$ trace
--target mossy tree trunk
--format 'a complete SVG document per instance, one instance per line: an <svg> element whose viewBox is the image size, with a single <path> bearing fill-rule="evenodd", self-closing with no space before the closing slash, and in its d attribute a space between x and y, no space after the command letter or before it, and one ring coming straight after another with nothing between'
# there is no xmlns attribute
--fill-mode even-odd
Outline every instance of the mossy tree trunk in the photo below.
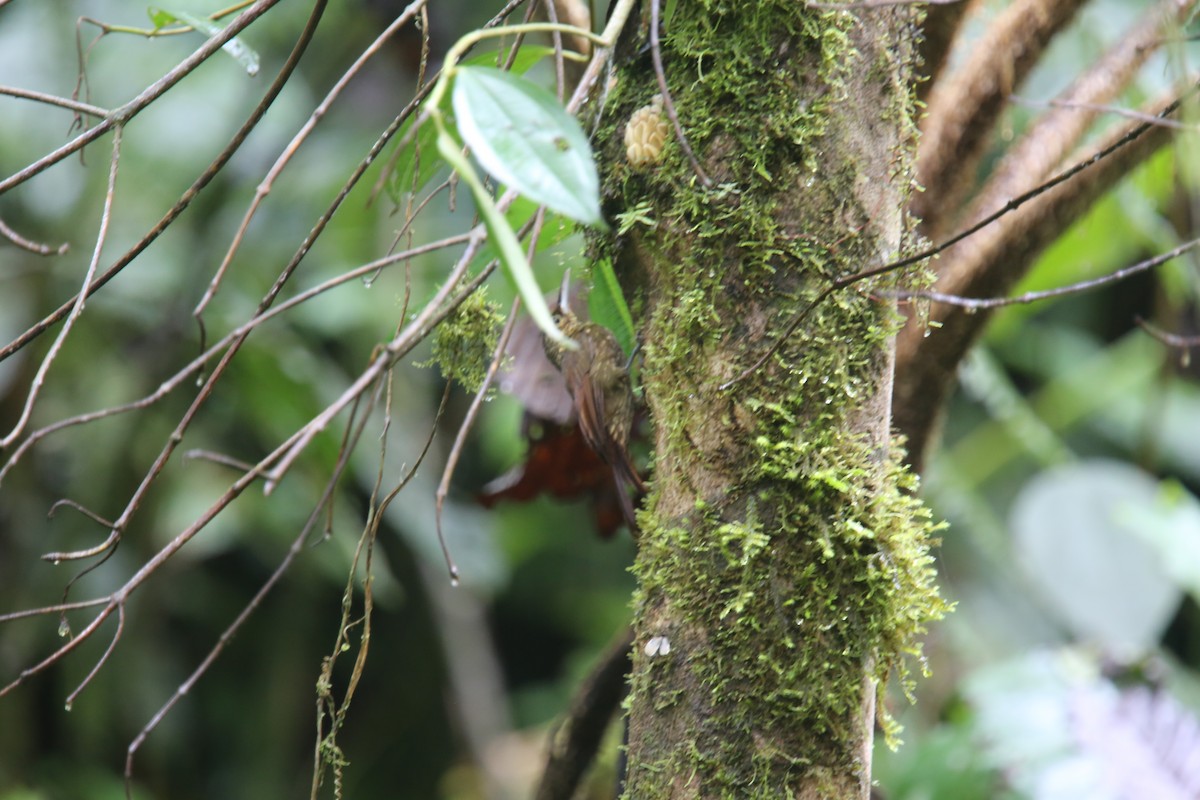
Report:
<svg viewBox="0 0 1200 800"><path fill-rule="evenodd" d="M816 306L768 364L728 390L718 388L756 361L831 279L892 260L905 244L914 132L910 66L917 12L910 5L830 13L792 0L739 3L682 1L664 26L662 52L668 86L689 140L714 187L704 189L674 136L649 166L629 164L622 139L625 122L659 93L648 48L648 1L639 30L624 39L598 136L607 209L619 224L610 254L644 324L642 383L655 425L655 470L635 567L638 579L626 797L867 797L877 686L898 668L926 620L941 613L928 558L929 523L900 464L890 431L892 345L898 319L893 305L872 291L892 286L893 276L841 290Z"/></svg>

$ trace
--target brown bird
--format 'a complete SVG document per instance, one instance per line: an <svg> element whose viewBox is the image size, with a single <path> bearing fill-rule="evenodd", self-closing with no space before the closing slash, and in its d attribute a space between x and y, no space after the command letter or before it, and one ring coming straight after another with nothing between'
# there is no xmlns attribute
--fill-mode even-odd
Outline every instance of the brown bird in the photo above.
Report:
<svg viewBox="0 0 1200 800"><path fill-rule="evenodd" d="M549 339L543 340L547 357L561 371L575 406L578 423L584 438L593 451L612 468L623 513L632 533L637 534L633 505L628 492L628 486L645 493L645 486L628 452L628 443L633 420L634 406L627 358L612 332L598 323L581 321L570 311L568 281L565 276L554 320L561 330L578 344L578 349L568 349Z"/></svg>

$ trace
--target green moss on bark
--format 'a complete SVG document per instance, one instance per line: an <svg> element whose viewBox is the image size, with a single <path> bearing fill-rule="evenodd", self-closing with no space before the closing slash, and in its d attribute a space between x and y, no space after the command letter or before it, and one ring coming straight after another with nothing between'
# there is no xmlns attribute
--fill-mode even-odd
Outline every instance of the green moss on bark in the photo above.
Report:
<svg viewBox="0 0 1200 800"><path fill-rule="evenodd" d="M643 381L654 419L656 474L636 561L639 642L665 635L670 653L636 651L630 706L634 707L630 796L781 797L794 785L839 798L864 777L872 687L898 672L906 680L905 655L915 653L926 624L947 610L937 593L929 550L937 533L887 432L891 342L899 317L862 286L836 293L816 306L768 364L728 391L717 388L751 364L834 277L854 273L897 252L905 231L899 209L908 193L912 138L911 103L903 67L910 47L897 25L876 25L896 33L894 42L865 32L852 14L813 12L792 1L745 4L700 3L701 10L679 6L662 47L671 94L696 152L717 185L703 188L677 142L669 141L654 169L636 169L623 162L622 122L659 92L646 54L623 64L600 129L605 200L610 214L622 214L619 238L602 246L647 308Z"/></svg>

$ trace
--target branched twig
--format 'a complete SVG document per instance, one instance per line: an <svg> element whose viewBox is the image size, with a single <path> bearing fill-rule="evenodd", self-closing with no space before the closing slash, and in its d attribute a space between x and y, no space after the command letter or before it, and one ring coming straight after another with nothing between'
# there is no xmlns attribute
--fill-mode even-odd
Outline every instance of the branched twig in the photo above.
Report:
<svg viewBox="0 0 1200 800"><path fill-rule="evenodd" d="M307 445L356 397L379 378L381 374L428 336L440 321L450 314L492 271L495 263L490 264L453 299L449 300L452 292L465 275L486 234L481 225L473 230L466 249L438 292L413 321L377 353L360 376L336 399L299 431L295 442L270 471L265 492L269 494Z"/></svg>
<svg viewBox="0 0 1200 800"><path fill-rule="evenodd" d="M117 606L117 627L108 645L105 650L82 681L67 697L64 704L66 710L71 710L74 702L78 696L90 683L111 656L124 630L125 616L125 608L123 603Z"/></svg>
<svg viewBox="0 0 1200 800"><path fill-rule="evenodd" d="M1074 80L1052 103L1061 109L1040 115L1006 152L957 222L961 224L973 223L1012 197L1049 176L1077 146L1095 115L1067 109L1093 107L1111 101L1130 83L1136 72L1156 50L1165 26L1179 20L1197 0L1161 0L1158 6ZM1162 120L1156 123L1169 127L1179 124L1174 121L1143 114L1143 121ZM940 269L947 270L951 265L943 264Z"/></svg>
<svg viewBox="0 0 1200 800"><path fill-rule="evenodd" d="M410 324L397 331L342 396L238 477L204 512L141 565L120 588L103 598L0 615L0 623L36 615L88 608L97 611L81 632L0 690L0 697L62 659L95 633L115 611L118 619L116 633L98 662L70 696L71 702L87 687L112 654L123 633L125 605L133 593L231 504L248 486L264 477L271 489L306 445L352 402L356 410L363 397L380 384L392 367L489 276L495 265L489 264L466 284L462 283L485 235L482 229L383 259L340 276L277 306L275 301L301 261L352 188L403 122L403 117L381 135L266 294L251 318L142 400L65 420L30 433L0 471L0 479L32 444L55 430L151 405L204 367L219 353L221 357L166 440L118 518L110 524L112 543L101 552L111 554L139 507L251 332L274 316L351 278L455 241L467 243L466 251L435 297ZM309 22L275 83L232 141L151 231L103 274L95 274L113 195L111 183L105 206L105 219L88 275L76 296L0 352L0 360L16 352L51 326L66 318L61 338L65 336L89 297L137 256L169 226L225 164L274 99L310 40L326 4L317 0ZM187 75L191 70L279 1L259 0L170 72L70 142L0 182L0 193L20 184L112 130L114 147L113 180L123 126ZM273 574L229 626L199 666L129 745L125 772L127 794L132 792L133 758L145 739L205 672L295 559L332 494L363 429L344 440L338 463L311 517ZM595 53L568 107L577 112L610 52L614 36ZM278 163L282 168L308 131L302 130ZM56 103L85 114L101 110L83 103ZM29 420L26 412L6 442L23 434ZM379 506L375 522L409 478L411 474ZM624 24L624 18L615 14L609 31ZM499 205L507 207L516 195L510 191ZM241 240L240 230L229 251L231 257ZM357 63L346 75L347 80L360 67ZM271 172L262 193L270 190ZM309 120L313 125L323 108ZM428 441L418 463L429 449Z"/></svg>
<svg viewBox="0 0 1200 800"><path fill-rule="evenodd" d="M192 313L201 327L201 339L203 348L204 330L202 316L205 309L215 295L228 268L243 239L245 233L262 202L271 191L277 178L321 119L328 113L329 109L345 87L396 32L409 23L429 0L414 0L359 56L343 74L318 105L269 170L256 189L255 195L245 213L227 251L201 299L197 304ZM415 106L411 103L405 112L410 113ZM401 117L408 116L402 112Z"/></svg>
<svg viewBox="0 0 1200 800"><path fill-rule="evenodd" d="M80 610L104 605L109 602L109 597L101 597L90 600L77 601L33 608L0 614L0 624L6 623L38 616L44 616L54 614L62 615L70 611Z"/></svg>
<svg viewBox="0 0 1200 800"><path fill-rule="evenodd" d="M107 270L83 289L88 297L103 286L146 249L190 204L199 193L221 170L260 120L290 77L310 39L315 26L311 18L308 26L261 102L223 150L154 226ZM68 314L78 298L72 298L37 323L27 329L0 351L0 362L12 355ZM152 92L181 68L177 68L138 97L148 96L147 105L171 87L169 85ZM204 59L223 44L225 40L222 36L211 39L197 53L205 53ZM280 0L259 0L265 6L237 29L243 28ZM192 69L204 60L195 54L180 65L189 64ZM238 25L241 20L256 9L252 8L239 17L224 30L223 34ZM172 85L184 76L185 72L173 78ZM6 189L0 184L0 194ZM123 113L119 109L113 116ZM218 43L210 50L214 42Z"/></svg>
<svg viewBox="0 0 1200 800"><path fill-rule="evenodd" d="M171 698L161 706L128 746L124 774L127 798L132 798L132 773L134 757L146 739L157 727L169 712L191 689L206 672L243 624L261 604L267 595L281 579L303 548L313 527L320 518L322 510L331 498L340 476L348 464L351 448L347 448L341 454L313 510L281 561L271 575L220 636L217 642L189 677L177 687ZM269 456L244 475L235 485L238 493L261 475L262 466L273 456ZM204 524L215 515L213 508L222 509L237 495L230 496L227 491L228 502L219 501L206 514ZM173 540L172 545L191 530L191 536L201 528L194 525ZM362 426L369 415L364 413ZM358 436L363 431L360 425Z"/></svg>
<svg viewBox="0 0 1200 800"><path fill-rule="evenodd" d="M351 400L377 379L382 372L390 367L430 334L437 325L458 307L493 271L497 262L491 262L455 295L450 297L465 275L487 235L484 225L478 225L470 233L465 250L435 296L429 301L415 319L378 352L366 369L344 393L303 428L293 448L270 471L265 492L269 494L294 461L317 434L324 430ZM511 190L496 204L501 211L506 210L516 198L516 192ZM532 222L516 233L519 238L525 236L529 231ZM455 571L448 558L448 565L454 578Z"/></svg>
<svg viewBox="0 0 1200 800"><path fill-rule="evenodd" d="M1080 164L1091 167L1071 181L1041 195L1001 227L991 229L947 255L935 290L960 297L989 297L1006 295L1032 264L1045 247L1085 213L1090 205L1168 141L1172 132L1160 126L1138 123L1109 136L1109 142ZM974 342L990 314L936 303L928 314L940 327L927 337L921 325L909 324L897 338L897 370L893 394L897 425L908 438L910 461L919 466L944 395L953 384L957 364ZM1171 101L1158 113L1163 116L1174 112L1181 100Z"/></svg>
<svg viewBox="0 0 1200 800"><path fill-rule="evenodd" d="M26 400L18 420L10 432L0 440L0 450L8 448L23 432L30 418L42 386L50 368L84 309L87 294L86 290L95 275L101 253L107 238L115 194L115 186L121 154L122 126L117 126L114 131L108 180L99 227L93 252L80 292L61 330L43 359L30 385Z"/></svg>
<svg viewBox="0 0 1200 800"><path fill-rule="evenodd" d="M41 559L57 565L64 561L79 560L93 557L106 551L113 545L113 536L110 532L109 537L102 543L94 547L81 550L66 552L52 552L41 555ZM74 501L64 498L55 502L48 513L48 518L52 518L60 507L69 507L106 529L114 529L114 523L110 522L91 510Z"/></svg>
<svg viewBox="0 0 1200 800"><path fill-rule="evenodd" d="M242 13L220 32L209 39L190 56L129 102L114 110L94 126L72 140L5 179L0 180L0 194L24 182L81 149L116 127L126 124L195 69L200 64L219 50L229 41L281 0L258 0L255 4Z"/></svg>
<svg viewBox="0 0 1200 800"><path fill-rule="evenodd" d="M289 440L240 479L195 522L161 549L150 559L118 590L109 596L106 603L89 625L80 634L39 663L21 672L17 678L0 690L0 695L9 692L27 678L43 670L64 657L81 642L88 638L114 610L122 609L130 594L202 529L252 482L291 440ZM210 377L187 410L128 502L120 517L112 524L111 545L105 552L110 555L151 486L159 475L201 407L205 402L247 333L234 341ZM307 25L284 68L284 73L290 73L312 36L324 10L326 0L317 0ZM89 292L86 282L76 301L81 307ZM118 152L121 126L118 126L114 141L114 153ZM264 11L272 4L271 0L264 0L254 6ZM91 679L90 674L77 691L81 691ZM245 19L249 11L239 16L238 20ZM275 94L281 86L273 86Z"/></svg>
<svg viewBox="0 0 1200 800"><path fill-rule="evenodd" d="M199 373L210 360L264 323L340 285L369 275L394 264L448 247L467 243L472 236L468 233L450 237L373 261L323 282L263 311L233 330L161 384L155 392L138 400L61 420L30 433L0 469L0 483L28 450L44 437L69 427L85 424L101 419L146 408L156 403L183 384L188 378Z"/></svg>

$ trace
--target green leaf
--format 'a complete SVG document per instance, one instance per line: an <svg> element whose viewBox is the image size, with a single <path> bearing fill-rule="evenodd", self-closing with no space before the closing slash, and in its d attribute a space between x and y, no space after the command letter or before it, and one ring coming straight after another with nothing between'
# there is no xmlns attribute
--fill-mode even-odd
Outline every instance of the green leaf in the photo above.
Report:
<svg viewBox="0 0 1200 800"><path fill-rule="evenodd" d="M499 70L480 67L460 67L456 71L452 102L459 132L481 165L499 181L552 210L584 224L603 225L599 201L599 182L590 146L582 129L549 92L527 81Z"/></svg>
<svg viewBox="0 0 1200 800"><path fill-rule="evenodd" d="M162 10L152 6L147 8L148 15L155 29L158 30L173 22L177 19L174 14Z"/></svg>
<svg viewBox="0 0 1200 800"><path fill-rule="evenodd" d="M626 353L631 353L636 343L636 332L630 312L609 260L604 259L596 263L593 272L593 285L588 297L588 308L591 319L612 331Z"/></svg>
<svg viewBox="0 0 1200 800"><path fill-rule="evenodd" d="M396 166L387 184L389 196L396 202L410 193L414 194L424 188L444 164L436 150L437 128L426 120L414 137L408 133L419 117L413 117L404 123L396 137L396 141L404 143L401 151L394 159ZM554 53L553 48L533 45L523 45L512 61L511 72L522 75L544 58ZM503 55L494 50L475 55L463 61L464 65L494 65ZM449 102L440 104L443 113L449 112Z"/></svg>
<svg viewBox="0 0 1200 800"><path fill-rule="evenodd" d="M670 23L674 16L677 4L677 0L668 0L665 4L663 14L659 21L664 29L669 27Z"/></svg>
<svg viewBox="0 0 1200 800"><path fill-rule="evenodd" d="M173 11L151 7L148 12L157 29L173 22L181 22L210 37L218 35L225 27L213 20L182 11ZM221 47L224 51L240 63L250 76L257 75L260 67L258 54L239 37L235 37Z"/></svg>
<svg viewBox="0 0 1200 800"><path fill-rule="evenodd" d="M551 47L525 44L521 46L513 60L509 71L514 74L524 74L543 58L554 55L555 50ZM484 52L463 60L459 66L495 67L499 64L506 63L508 58L507 48L504 52L496 51Z"/></svg>
<svg viewBox="0 0 1200 800"><path fill-rule="evenodd" d="M535 252L540 252L563 241L578 230L577 223L559 215L547 214L535 247ZM513 231L521 230L536 214L538 206L528 199L519 196L504 215ZM499 251L490 239L480 249L474 260L473 265L482 265L499 257Z"/></svg>
<svg viewBox="0 0 1200 800"><path fill-rule="evenodd" d="M414 136L408 138L409 132L414 124L420 120L420 116L414 116L404 123L397 137L398 142L406 142L395 160L396 166L388 183L388 194L395 203L409 193L415 194L428 184L432 178L444 164L437 151L436 144L438 134L436 126L426 120Z"/></svg>
<svg viewBox="0 0 1200 800"><path fill-rule="evenodd" d="M1055 616L1082 641L1099 642L1104 651L1139 656L1153 648L1174 614L1184 593L1173 580L1166 563L1147 539L1129 530L1128 520L1146 516L1156 505L1160 490L1156 479L1125 462L1092 459L1041 472L1022 489L1015 502L1012 514L1014 545L1022 565Z"/></svg>
<svg viewBox="0 0 1200 800"><path fill-rule="evenodd" d="M573 349L579 346L561 331L554 322L544 297L514 231L489 194L454 140L446 130L440 130L437 140L437 147L442 156L459 175L471 191L478 211L498 251L501 264L517 288L530 316L546 336L566 347Z"/></svg>

